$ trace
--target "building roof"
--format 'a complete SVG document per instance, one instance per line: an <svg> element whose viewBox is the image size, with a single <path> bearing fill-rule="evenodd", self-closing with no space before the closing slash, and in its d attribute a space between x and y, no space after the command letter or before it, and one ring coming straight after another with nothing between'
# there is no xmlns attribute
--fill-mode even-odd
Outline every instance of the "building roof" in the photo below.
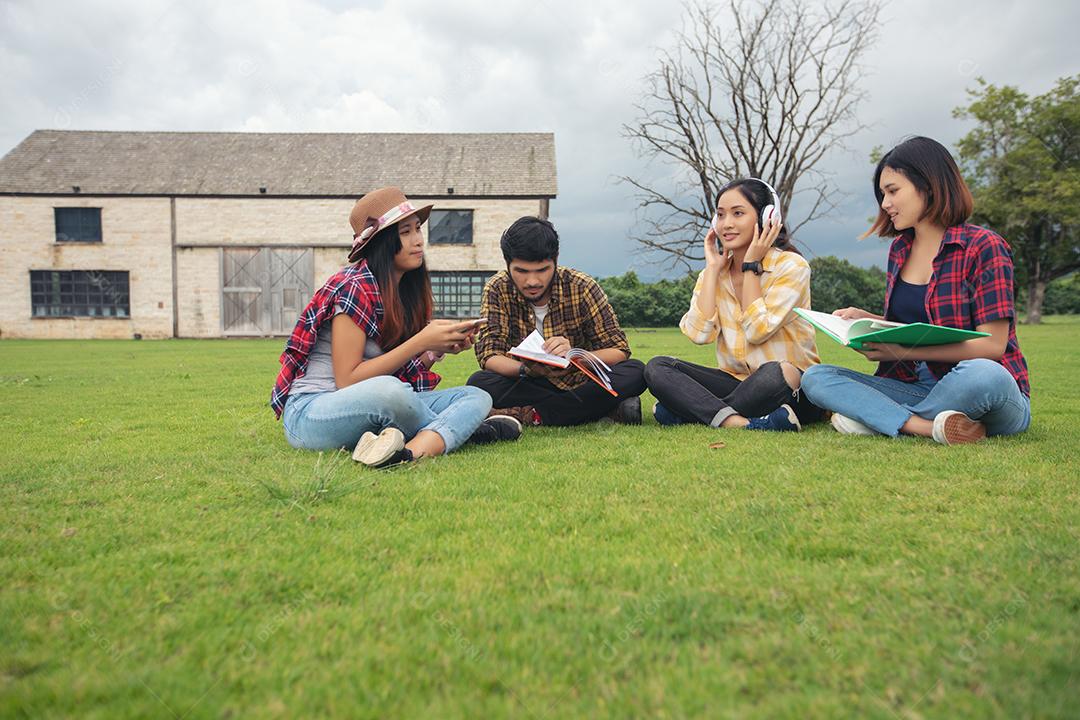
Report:
<svg viewBox="0 0 1080 720"><path fill-rule="evenodd" d="M555 197L556 191L554 136L550 133L477 133L449 134L341 133L130 132L37 130L0 160L0 194L71 194L76 185L82 194L252 196L264 188L267 195L354 197L383 186L399 186L410 196L443 197L448 195L485 196Z"/></svg>

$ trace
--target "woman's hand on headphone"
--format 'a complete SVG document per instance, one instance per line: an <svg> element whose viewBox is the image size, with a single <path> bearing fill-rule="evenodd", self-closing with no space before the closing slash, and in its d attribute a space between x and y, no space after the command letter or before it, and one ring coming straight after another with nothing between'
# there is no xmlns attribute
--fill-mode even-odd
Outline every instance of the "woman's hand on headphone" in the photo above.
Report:
<svg viewBox="0 0 1080 720"><path fill-rule="evenodd" d="M763 231L758 224L755 224L753 240L747 249L744 259L745 262L760 262L765 256L776 240L782 227L782 223L768 222Z"/></svg>
<svg viewBox="0 0 1080 720"><path fill-rule="evenodd" d="M704 244L704 252L706 267L712 270L718 270L723 264L723 254L718 237L714 229L710 226L705 237Z"/></svg>

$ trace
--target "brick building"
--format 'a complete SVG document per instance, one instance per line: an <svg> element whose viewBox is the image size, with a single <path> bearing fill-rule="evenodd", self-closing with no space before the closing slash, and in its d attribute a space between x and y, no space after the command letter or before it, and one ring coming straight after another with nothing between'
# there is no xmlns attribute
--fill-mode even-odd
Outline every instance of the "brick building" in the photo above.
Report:
<svg viewBox="0 0 1080 720"><path fill-rule="evenodd" d="M356 198L378 187L397 184L412 200L436 205L428 224L428 258L439 317L474 316L484 281L503 266L498 240L503 230L521 215L547 216L549 202L556 194L554 139L551 134L299 134L36 131L0 160L0 283L0 337L112 338L213 337L287 334L315 288L344 263L353 238L347 217Z"/></svg>

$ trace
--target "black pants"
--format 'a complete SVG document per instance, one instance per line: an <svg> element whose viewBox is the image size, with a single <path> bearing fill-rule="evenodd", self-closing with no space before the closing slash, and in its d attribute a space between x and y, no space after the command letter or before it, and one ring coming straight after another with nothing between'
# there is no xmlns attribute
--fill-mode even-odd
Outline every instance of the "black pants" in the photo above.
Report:
<svg viewBox="0 0 1080 720"><path fill-rule="evenodd" d="M622 400L640 395L645 390L644 365L639 361L630 359L611 366L610 382L618 397L612 396L602 387L590 380L572 390L561 390L543 378L511 378L486 370L475 372L466 383L486 391L492 396L494 408L533 406L544 425L561 426L577 425L598 420L614 410Z"/></svg>
<svg viewBox="0 0 1080 720"><path fill-rule="evenodd" d="M780 362L764 363L743 382L723 371L686 362L670 356L658 356L650 360L645 371L646 381L651 392L667 409L686 420L716 426L734 413L749 418L765 415L786 403L792 407L802 425L822 419L823 411L808 400L802 392L792 390L785 380Z"/></svg>

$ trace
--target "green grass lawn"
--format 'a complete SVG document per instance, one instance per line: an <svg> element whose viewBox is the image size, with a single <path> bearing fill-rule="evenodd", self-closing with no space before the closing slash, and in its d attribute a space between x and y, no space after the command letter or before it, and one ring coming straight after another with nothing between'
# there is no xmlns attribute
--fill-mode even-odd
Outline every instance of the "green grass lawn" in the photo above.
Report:
<svg viewBox="0 0 1080 720"><path fill-rule="evenodd" d="M21 717L568 717L1076 717L1080 700L1080 504L1078 492L1080 321L1055 318L1019 332L1034 379L1034 424L1021 436L948 449L925 440L846 437L820 425L798 435L646 425L531 430L517 444L473 448L397 471L375 472L353 465L347 456L289 449L267 403L282 341L3 341L0 345L3 522L0 528L0 717ZM641 330L630 335L638 359L669 353L712 364L712 348L692 346L675 330ZM869 370L862 357L819 337L823 360ZM460 384L475 365L471 355L447 362L444 383Z"/></svg>

